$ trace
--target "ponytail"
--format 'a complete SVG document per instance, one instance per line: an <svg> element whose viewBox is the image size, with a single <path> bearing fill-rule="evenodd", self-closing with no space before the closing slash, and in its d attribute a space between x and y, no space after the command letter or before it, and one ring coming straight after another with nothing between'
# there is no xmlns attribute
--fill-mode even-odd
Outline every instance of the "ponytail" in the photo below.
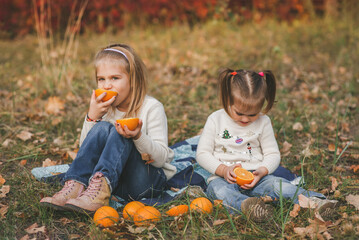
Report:
<svg viewBox="0 0 359 240"><path fill-rule="evenodd" d="M231 94L231 80L233 75L230 75L234 70L227 68L223 69L221 69L219 75L218 79L219 89L220 100L223 107L228 114L228 111L229 107L232 103L231 102L232 97L231 99L232 92Z"/></svg>
<svg viewBox="0 0 359 240"><path fill-rule="evenodd" d="M265 98L267 102L267 104L264 110L262 111L265 113L269 112L270 110L273 106L275 101L276 89L276 81L275 77L272 72L273 71L267 70L266 70L262 73L264 73L264 77L266 82L267 88L267 90Z"/></svg>

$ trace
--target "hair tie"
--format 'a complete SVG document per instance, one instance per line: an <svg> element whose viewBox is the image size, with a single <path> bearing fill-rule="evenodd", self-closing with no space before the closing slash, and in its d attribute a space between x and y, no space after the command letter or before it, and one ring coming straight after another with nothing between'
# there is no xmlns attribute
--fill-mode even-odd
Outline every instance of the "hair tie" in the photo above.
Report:
<svg viewBox="0 0 359 240"><path fill-rule="evenodd" d="M235 71L230 74L234 76L237 75L237 72Z"/></svg>
<svg viewBox="0 0 359 240"><path fill-rule="evenodd" d="M117 52L123 55L127 60L128 61L129 61L125 53L119 50L112 48L107 48L103 50L106 51L112 51Z"/></svg>
<svg viewBox="0 0 359 240"><path fill-rule="evenodd" d="M263 77L264 77L264 73L263 72L259 72L258 74Z"/></svg>

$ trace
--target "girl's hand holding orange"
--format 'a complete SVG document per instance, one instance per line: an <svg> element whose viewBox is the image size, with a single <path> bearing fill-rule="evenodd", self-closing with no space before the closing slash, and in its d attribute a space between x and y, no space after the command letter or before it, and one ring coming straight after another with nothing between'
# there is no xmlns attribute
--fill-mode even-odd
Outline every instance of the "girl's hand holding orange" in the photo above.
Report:
<svg viewBox="0 0 359 240"><path fill-rule="evenodd" d="M249 184L245 184L240 187L247 190L248 190L253 188L260 180L260 179L268 174L268 169L265 167L259 167L258 169L253 172L254 178L254 180Z"/></svg>
<svg viewBox="0 0 359 240"><path fill-rule="evenodd" d="M236 175L233 170L238 167L242 167L243 166L239 163L235 164L231 166L228 166L225 168L223 172L223 176L226 181L230 183L236 183Z"/></svg>
<svg viewBox="0 0 359 240"><path fill-rule="evenodd" d="M107 113L110 108L116 97L114 95L110 100L103 102L102 100L106 95L106 93L103 93L96 97L95 92L95 90L93 90L90 102L90 105L88 114L89 118L96 120L100 119Z"/></svg>
<svg viewBox="0 0 359 240"><path fill-rule="evenodd" d="M126 138L134 138L132 139L137 140L141 135L141 130L143 122L140 118L138 126L132 132L125 124L123 128L120 124L116 122L115 125L117 132L121 135Z"/></svg>

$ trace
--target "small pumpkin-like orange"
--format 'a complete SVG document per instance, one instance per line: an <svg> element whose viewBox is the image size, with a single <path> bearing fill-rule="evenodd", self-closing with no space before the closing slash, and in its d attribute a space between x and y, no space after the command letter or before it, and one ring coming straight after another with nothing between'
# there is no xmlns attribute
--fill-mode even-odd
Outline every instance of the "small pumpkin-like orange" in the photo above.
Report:
<svg viewBox="0 0 359 240"><path fill-rule="evenodd" d="M118 93L114 91L102 89L96 89L95 92L96 97L97 97L103 93L106 92L106 95L103 97L101 101L105 102L106 101L110 100L113 96L117 96Z"/></svg>
<svg viewBox="0 0 359 240"><path fill-rule="evenodd" d="M138 226L147 225L153 222L153 223L161 220L161 214L155 207L151 206L146 206L139 209L134 216L134 224Z"/></svg>
<svg viewBox="0 0 359 240"><path fill-rule="evenodd" d="M250 184L254 179L254 175L250 172L249 171L239 167L238 167L233 170L237 177L236 178L236 183L241 186L245 184Z"/></svg>
<svg viewBox="0 0 359 240"><path fill-rule="evenodd" d="M132 131L136 129L139 123L139 118L126 118L122 119L119 119L115 121L120 124L123 129L124 127L125 124L128 128L128 129Z"/></svg>
<svg viewBox="0 0 359 240"><path fill-rule="evenodd" d="M103 227L108 227L112 226L119 221L119 215L117 211L113 208L109 206L103 206L96 210L93 219L96 225L99 225Z"/></svg>
<svg viewBox="0 0 359 240"><path fill-rule="evenodd" d="M213 204L207 198L203 197L200 197L193 200L190 205L190 209L193 211L198 211L204 213L211 213L213 210Z"/></svg>
<svg viewBox="0 0 359 240"><path fill-rule="evenodd" d="M175 206L169 209L166 213L167 215L172 216L177 216L182 215L187 213L189 209L188 205L177 205L179 206Z"/></svg>
<svg viewBox="0 0 359 240"><path fill-rule="evenodd" d="M128 203L127 203L124 208L123 211L123 216L124 218L130 220L128 219L133 219L135 213L141 208L146 206L141 202L137 201L132 201Z"/></svg>

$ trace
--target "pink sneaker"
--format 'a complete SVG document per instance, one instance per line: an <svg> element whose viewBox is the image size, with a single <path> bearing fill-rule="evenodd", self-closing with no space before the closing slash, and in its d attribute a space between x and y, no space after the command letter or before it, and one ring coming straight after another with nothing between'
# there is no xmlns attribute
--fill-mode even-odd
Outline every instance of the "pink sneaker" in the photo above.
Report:
<svg viewBox="0 0 359 240"><path fill-rule="evenodd" d="M46 197L40 200L40 205L53 208L57 210L63 210L65 204L69 199L76 198L84 191L84 187L85 186L80 183L73 180L68 180L70 181L66 181L64 186L61 190L51 197Z"/></svg>
<svg viewBox="0 0 359 240"><path fill-rule="evenodd" d="M65 207L72 210L80 212L84 212L88 214L93 214L99 208L103 206L109 206L109 199L111 195L110 189L108 184L105 178L102 173L98 172L91 178L90 184L87 189L80 196L75 199L70 199L66 202Z"/></svg>

